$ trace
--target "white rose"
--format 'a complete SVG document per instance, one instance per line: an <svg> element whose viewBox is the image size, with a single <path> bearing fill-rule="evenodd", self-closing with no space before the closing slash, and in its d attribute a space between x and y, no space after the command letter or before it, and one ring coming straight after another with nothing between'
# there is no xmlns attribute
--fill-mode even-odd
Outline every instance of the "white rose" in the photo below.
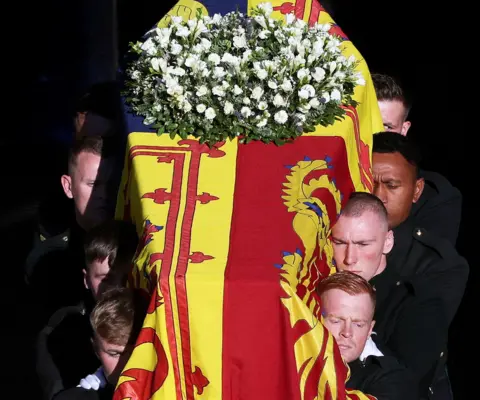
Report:
<svg viewBox="0 0 480 400"><path fill-rule="evenodd" d="M171 43L171 47L170 51L172 55L176 55L180 54L183 49L183 48L178 42L174 41Z"/></svg>
<svg viewBox="0 0 480 400"><path fill-rule="evenodd" d="M212 88L212 93L217 96L220 97L221 97L225 96L225 92L222 86L216 86Z"/></svg>
<svg viewBox="0 0 480 400"><path fill-rule="evenodd" d="M242 107L241 112L241 113L244 118L248 118L252 113L249 107Z"/></svg>
<svg viewBox="0 0 480 400"><path fill-rule="evenodd" d="M264 101L262 101L258 103L257 108L262 111L267 109L268 108L268 104Z"/></svg>
<svg viewBox="0 0 480 400"><path fill-rule="evenodd" d="M256 74L259 79L264 80L266 77L267 79L268 74L266 70L264 69L260 69L256 71Z"/></svg>
<svg viewBox="0 0 480 400"><path fill-rule="evenodd" d="M233 113L234 109L232 102L226 101L224 107L224 112L227 116L228 115L232 113Z"/></svg>
<svg viewBox="0 0 480 400"><path fill-rule="evenodd" d="M312 75L312 76L316 82L320 82L324 79L325 75L325 73L324 69L320 67L316 67L314 72Z"/></svg>
<svg viewBox="0 0 480 400"><path fill-rule="evenodd" d="M267 39L270 34L270 31L266 30L262 30L258 35L259 38L263 40Z"/></svg>
<svg viewBox="0 0 480 400"><path fill-rule="evenodd" d="M239 48L243 48L247 47L247 43L246 38L243 34L242 36L235 36L233 39L233 41L234 47Z"/></svg>
<svg viewBox="0 0 480 400"><path fill-rule="evenodd" d="M186 113L187 112L191 111L192 107L192 106L189 101L184 101L183 104L183 109Z"/></svg>
<svg viewBox="0 0 480 400"><path fill-rule="evenodd" d="M205 113L205 117L209 120L213 120L216 116L215 110L211 107L210 107L206 109Z"/></svg>
<svg viewBox="0 0 480 400"><path fill-rule="evenodd" d="M214 77L218 79L219 79L223 78L226 74L226 73L223 67L215 67L214 70Z"/></svg>
<svg viewBox="0 0 480 400"><path fill-rule="evenodd" d="M283 110L276 112L274 116L275 121L279 124L284 124L288 119L288 114Z"/></svg>
<svg viewBox="0 0 480 400"><path fill-rule="evenodd" d="M211 46L211 42L207 39L203 38L201 40L201 44L203 47L205 51L208 51L209 50Z"/></svg>
<svg viewBox="0 0 480 400"><path fill-rule="evenodd" d="M318 99L316 98L312 98L314 99L311 99L309 103L312 108L318 108L320 105L320 103Z"/></svg>
<svg viewBox="0 0 480 400"><path fill-rule="evenodd" d="M276 94L274 98L273 103L276 107L281 107L285 105L286 104L284 99L280 94Z"/></svg>
<svg viewBox="0 0 480 400"><path fill-rule="evenodd" d="M221 60L219 55L215 53L213 53L208 56L208 61L214 64L214 65L218 65L219 64Z"/></svg>
<svg viewBox="0 0 480 400"><path fill-rule="evenodd" d="M304 68L301 68L297 73L297 77L300 81L301 80L309 76L309 74L310 74L308 70Z"/></svg>
<svg viewBox="0 0 480 400"><path fill-rule="evenodd" d="M264 92L264 90L260 87L256 86L252 91L252 95L251 97L255 100L259 100L262 96Z"/></svg>
<svg viewBox="0 0 480 400"><path fill-rule="evenodd" d="M234 89L233 91L235 95L239 95L243 93L243 91L237 84L236 86L235 84Z"/></svg>
<svg viewBox="0 0 480 400"><path fill-rule="evenodd" d="M206 108L207 107L203 104L198 104L196 107L197 112L201 113L205 112Z"/></svg>
<svg viewBox="0 0 480 400"><path fill-rule="evenodd" d="M338 101L342 100L341 99L341 94L339 90L334 88L330 94L330 96L331 100Z"/></svg>
<svg viewBox="0 0 480 400"><path fill-rule="evenodd" d="M200 86L196 92L196 95L199 97L201 97L207 94L208 92L208 88L206 86L202 85L203 86Z"/></svg>
<svg viewBox="0 0 480 400"><path fill-rule="evenodd" d="M270 80L268 83L268 87L272 89L277 89L277 85L274 81Z"/></svg>
<svg viewBox="0 0 480 400"><path fill-rule="evenodd" d="M281 86L281 89L286 92L291 92L293 89L292 85L290 81L291 80L285 79L284 80Z"/></svg>
<svg viewBox="0 0 480 400"><path fill-rule="evenodd" d="M244 104L249 105L251 102L249 98L248 97L244 97L243 100L242 100Z"/></svg>
<svg viewBox="0 0 480 400"><path fill-rule="evenodd" d="M266 125L268 121L266 118L264 118L260 120L261 121L257 123L256 126L260 128L266 126Z"/></svg>
<svg viewBox="0 0 480 400"><path fill-rule="evenodd" d="M179 26L177 29L176 36L182 37L186 37L190 35L190 30L185 26Z"/></svg>

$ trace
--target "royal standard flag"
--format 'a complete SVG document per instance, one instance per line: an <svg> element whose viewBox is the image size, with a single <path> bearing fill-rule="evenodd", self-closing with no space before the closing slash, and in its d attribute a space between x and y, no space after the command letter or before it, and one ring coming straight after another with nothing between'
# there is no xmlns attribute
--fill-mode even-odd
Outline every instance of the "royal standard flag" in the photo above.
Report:
<svg viewBox="0 0 480 400"><path fill-rule="evenodd" d="M367 65L356 49L316 0L298 0L289 2L272 1L276 18L282 18L291 12L309 22L331 23L333 32L342 38L344 55L356 57L367 85L356 87L355 98L359 106L346 109L345 118L328 127L322 127L283 146L258 142L239 144L236 140L219 143L212 147L200 144L197 140L138 132L129 135L121 187L118 196L117 217L135 221L141 239L135 259L130 284L145 291L150 297L150 306L134 351L117 384L114 400L134 399L281 400L366 399L368 394L346 390L345 385L349 372L332 337L322 324L321 305L315 291L317 282L333 270L333 251L329 238L331 228L351 191L372 191L371 158L372 133L382 130L382 122ZM225 8L227 1L198 2L181 0L159 24L166 24L172 14L192 18L198 8L213 15L216 2ZM249 0L248 8L259 4L259 0ZM235 2L229 2L230 12L236 9Z"/></svg>

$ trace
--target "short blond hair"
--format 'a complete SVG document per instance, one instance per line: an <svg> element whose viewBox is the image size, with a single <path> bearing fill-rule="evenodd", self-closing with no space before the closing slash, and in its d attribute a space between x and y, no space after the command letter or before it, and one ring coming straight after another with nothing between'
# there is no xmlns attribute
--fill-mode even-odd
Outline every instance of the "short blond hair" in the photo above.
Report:
<svg viewBox="0 0 480 400"><path fill-rule="evenodd" d="M93 331L97 335L110 344L122 346L129 344L134 344L143 324L146 313L147 306L147 302L145 298L138 290L134 290L127 288L114 288L104 292L95 306L90 316L90 320Z"/></svg>

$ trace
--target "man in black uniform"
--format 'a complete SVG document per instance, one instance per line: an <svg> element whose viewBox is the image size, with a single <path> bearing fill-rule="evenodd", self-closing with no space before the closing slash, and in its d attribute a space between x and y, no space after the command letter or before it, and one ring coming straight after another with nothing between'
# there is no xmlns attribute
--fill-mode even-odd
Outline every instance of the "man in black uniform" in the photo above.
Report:
<svg viewBox="0 0 480 400"><path fill-rule="evenodd" d="M350 370L350 377L346 384L346 389L353 389L374 396L379 400L415 400L415 396L408 370L398 362L395 357L385 354L378 350L371 336L375 323L373 319L375 309L376 295L372 286L360 276L347 271L340 271L322 280L317 288L322 302L324 320L324 324L334 336L343 359L348 363Z"/></svg>
<svg viewBox="0 0 480 400"><path fill-rule="evenodd" d="M85 232L111 216L112 212L111 205L115 198L110 191L113 159L104 140L100 137L85 137L76 141L70 152L68 163L68 173L61 176L61 185L67 198L72 200L73 206L57 210L64 218L53 218L64 221L65 231L49 229L48 223L52 218L51 213L41 216L33 247L27 257L24 267L25 278L29 295L32 299L33 304L38 310L37 316L41 325L45 324L45 319L60 307L75 304L83 299L82 270L84 266L83 244Z"/></svg>
<svg viewBox="0 0 480 400"><path fill-rule="evenodd" d="M419 170L418 175L422 182L422 190L410 210L410 215L416 220L416 225L432 232L439 236L447 239L455 246L459 231L462 206L462 196L459 190L452 185L447 179L440 174L431 171ZM373 151L390 152L399 144L395 142L391 143L394 132L406 137L412 123L407 119L411 108L410 102L399 85L392 77L382 74L372 74L372 77L385 130L391 134L381 134L382 138L374 136Z"/></svg>
<svg viewBox="0 0 480 400"><path fill-rule="evenodd" d="M396 358L408 368L415 382L418 397L422 399L433 398L432 394L437 393L438 378L444 370L449 325L458 307L464 292L468 275L468 265L465 259L459 256L448 241L438 238L419 228L413 228L405 222L397 226L406 232L403 237L390 229L391 220L383 203L376 196L366 193L355 193L348 201L332 231L334 258L338 269L353 272L367 280L376 288L377 304L375 315L376 324L375 328L379 341L392 351ZM382 183L385 178L376 176ZM412 177L416 168L412 167Z"/></svg>

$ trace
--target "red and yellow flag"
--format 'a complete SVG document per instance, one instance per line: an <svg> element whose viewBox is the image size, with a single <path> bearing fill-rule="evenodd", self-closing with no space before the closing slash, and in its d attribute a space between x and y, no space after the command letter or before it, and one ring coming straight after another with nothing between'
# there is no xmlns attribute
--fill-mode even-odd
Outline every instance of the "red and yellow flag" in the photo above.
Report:
<svg viewBox="0 0 480 400"><path fill-rule="evenodd" d="M149 133L130 133L121 187L117 207L117 217L133 220L137 226L141 241L135 260L131 284L146 290L151 297L149 311L134 351L117 385L114 400L135 399L281 400L364 399L370 397L358 392L345 390L345 383L349 372L341 357L333 338L323 326L315 288L319 280L331 272L333 251L328 237L342 205L352 191L372 191L371 161L372 133L382 129L382 122L367 65L353 45L315 0L271 1L277 18L291 12L310 22L331 22L336 33L343 36L343 54L362 60L359 66L367 85L356 88L355 99L361 104L355 109L347 109L345 119L329 127L322 127L283 146L253 142L243 146L235 140L217 144L213 149L191 138L187 140ZM183 0L176 7L194 7L196 2ZM257 5L261 1L249 0L249 7Z"/></svg>

